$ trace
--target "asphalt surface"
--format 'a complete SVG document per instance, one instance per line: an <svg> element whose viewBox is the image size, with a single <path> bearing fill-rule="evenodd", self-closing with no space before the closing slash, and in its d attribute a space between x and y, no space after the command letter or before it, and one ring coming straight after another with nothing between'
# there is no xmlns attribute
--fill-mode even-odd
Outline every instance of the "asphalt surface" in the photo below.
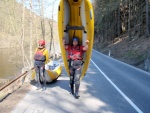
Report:
<svg viewBox="0 0 150 113"><path fill-rule="evenodd" d="M93 52L90 65L88 70L86 76L82 79L80 87L80 99L75 99L73 95L70 94L69 79L64 68L61 75L56 82L47 85L46 91L37 91L35 86L33 85L31 89L15 108L10 113L150 113L150 74L138 69L126 64L104 55L93 50Z"/></svg>

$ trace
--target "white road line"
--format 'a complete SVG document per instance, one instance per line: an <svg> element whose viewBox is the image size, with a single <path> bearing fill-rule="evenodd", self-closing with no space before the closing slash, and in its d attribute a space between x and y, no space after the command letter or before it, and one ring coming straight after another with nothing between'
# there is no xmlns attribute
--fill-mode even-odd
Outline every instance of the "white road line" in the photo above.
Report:
<svg viewBox="0 0 150 113"><path fill-rule="evenodd" d="M92 62L95 66L103 75L111 84L113 86L114 86L115 89L124 97L135 110L139 113L143 113L130 99L115 85L107 76L94 62L95 61L91 60Z"/></svg>

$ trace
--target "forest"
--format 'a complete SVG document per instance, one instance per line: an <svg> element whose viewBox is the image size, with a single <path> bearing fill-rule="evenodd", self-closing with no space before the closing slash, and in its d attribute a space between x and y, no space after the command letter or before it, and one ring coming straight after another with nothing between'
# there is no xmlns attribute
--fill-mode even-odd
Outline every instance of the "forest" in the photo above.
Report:
<svg viewBox="0 0 150 113"><path fill-rule="evenodd" d="M95 14L95 44L94 48L106 54L111 50L111 52L112 56L129 64L133 65L137 67L144 68L144 62L147 57L148 52L150 47L149 44L150 23L149 19L150 17L150 1L148 0L95 0L94 5L93 3Z"/></svg>

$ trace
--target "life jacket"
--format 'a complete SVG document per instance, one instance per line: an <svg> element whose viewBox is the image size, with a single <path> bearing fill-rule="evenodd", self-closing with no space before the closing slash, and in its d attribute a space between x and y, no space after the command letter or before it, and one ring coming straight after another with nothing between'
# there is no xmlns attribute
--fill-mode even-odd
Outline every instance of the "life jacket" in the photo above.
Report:
<svg viewBox="0 0 150 113"><path fill-rule="evenodd" d="M68 59L77 60L82 60L83 51L81 50L81 46L79 45L75 47L74 48L72 44L68 51Z"/></svg>
<svg viewBox="0 0 150 113"><path fill-rule="evenodd" d="M45 48L43 50L37 49L35 54L34 57L35 62L36 61L40 61L45 62L46 60L46 56L43 55Z"/></svg>

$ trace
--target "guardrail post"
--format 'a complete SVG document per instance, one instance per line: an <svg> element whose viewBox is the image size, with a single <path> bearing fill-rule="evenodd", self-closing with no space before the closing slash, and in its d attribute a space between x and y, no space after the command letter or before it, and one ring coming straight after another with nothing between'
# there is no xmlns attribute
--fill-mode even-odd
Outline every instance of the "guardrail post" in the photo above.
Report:
<svg viewBox="0 0 150 113"><path fill-rule="evenodd" d="M110 58L111 52L111 50L110 49L108 55Z"/></svg>

